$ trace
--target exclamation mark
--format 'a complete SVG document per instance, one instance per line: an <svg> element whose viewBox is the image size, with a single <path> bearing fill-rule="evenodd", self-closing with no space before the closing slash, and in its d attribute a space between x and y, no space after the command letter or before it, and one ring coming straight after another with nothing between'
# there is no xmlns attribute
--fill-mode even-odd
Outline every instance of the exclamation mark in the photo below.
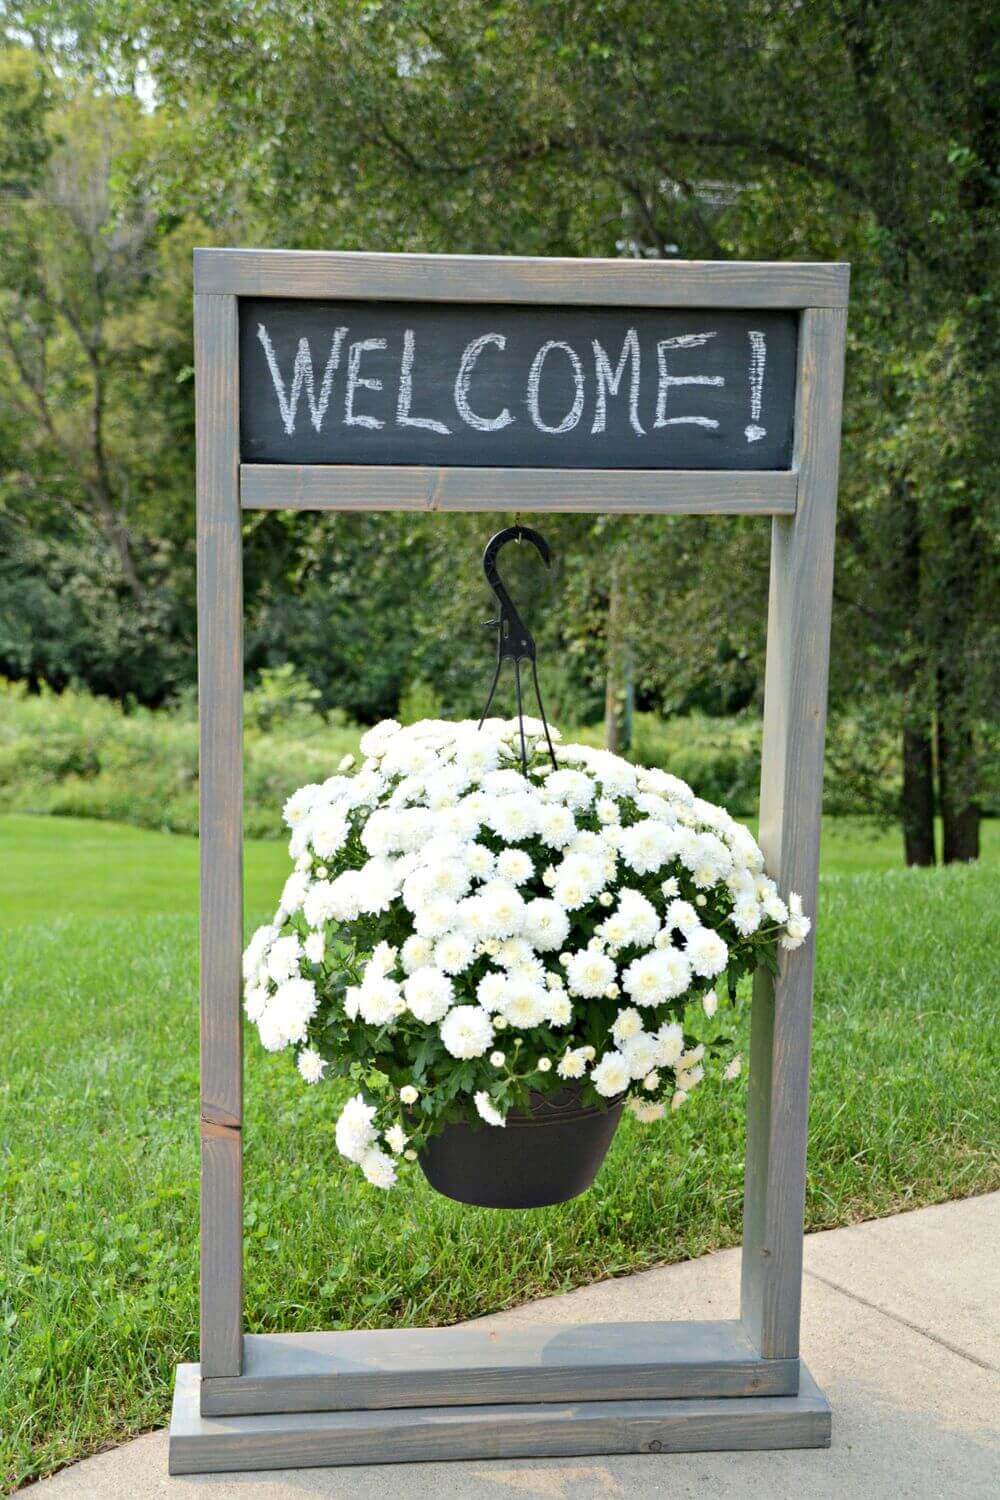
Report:
<svg viewBox="0 0 1000 1500"><path fill-rule="evenodd" d="M766 339L763 331L749 331L751 350L749 373L751 397L750 409L751 421L745 429L745 438L751 443L762 439L766 434L766 429L757 424L761 413L762 393L766 360Z"/></svg>

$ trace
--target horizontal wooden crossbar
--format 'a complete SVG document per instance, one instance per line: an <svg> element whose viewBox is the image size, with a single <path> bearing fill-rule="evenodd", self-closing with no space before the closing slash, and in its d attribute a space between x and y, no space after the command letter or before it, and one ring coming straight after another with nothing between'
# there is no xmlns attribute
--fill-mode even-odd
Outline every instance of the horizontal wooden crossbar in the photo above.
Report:
<svg viewBox="0 0 1000 1500"><path fill-rule="evenodd" d="M359 298L418 301L450 301L607 306L801 309L847 305L850 267L845 263L650 261L627 259L506 257L362 252L198 248L194 252L195 293L328 299Z"/></svg>
<svg viewBox="0 0 1000 1500"><path fill-rule="evenodd" d="M795 513L798 479L795 471L585 470L510 468L242 464L240 471L240 497L243 510L306 510L310 509L448 511L492 511L518 509L530 512L727 514L790 515Z"/></svg>
<svg viewBox="0 0 1000 1500"><path fill-rule="evenodd" d="M242 1375L203 1380L201 1412L211 1415L567 1400L611 1400L708 1396L723 1397L793 1394L798 1386L799 1360L764 1361L756 1354L738 1322L614 1323L572 1326L469 1327L244 1336Z"/></svg>
<svg viewBox="0 0 1000 1500"><path fill-rule="evenodd" d="M830 1446L830 1407L805 1369L797 1395L758 1398L607 1401L266 1414L237 1417L206 1417L198 1409L199 1369L190 1364L178 1366L169 1444L169 1467L172 1474L400 1462L549 1456L806 1448Z"/></svg>

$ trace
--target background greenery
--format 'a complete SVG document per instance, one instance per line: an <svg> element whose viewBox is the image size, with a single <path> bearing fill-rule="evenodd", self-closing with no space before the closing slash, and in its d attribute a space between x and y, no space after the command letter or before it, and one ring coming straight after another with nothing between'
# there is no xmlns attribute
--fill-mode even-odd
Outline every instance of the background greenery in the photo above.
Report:
<svg viewBox="0 0 1000 1500"><path fill-rule="evenodd" d="M197 1210L196 841L79 820L0 816L0 901L7 925L1 993L6 1051L0 1113L0 1484L17 1484L166 1419L174 1364L197 1356ZM707 1081L693 1106L646 1132L626 1119L593 1191L560 1208L510 1215L455 1206L414 1177L388 1197L369 1188L337 1155L333 1139L338 1090L304 1088L286 1059L266 1056L251 1037L247 1049L246 1204L246 1318L251 1331L446 1323L740 1240L744 1086ZM991 835L981 865L937 871L894 871L894 841L842 818L827 825L820 890L816 1008L806 1223L813 1230L1000 1187L1000 1059L994 1015L1000 965L991 930L1000 846ZM269 916L289 861L274 841L247 844L248 919Z"/></svg>
<svg viewBox="0 0 1000 1500"><path fill-rule="evenodd" d="M854 266L834 635L833 717L852 726L838 772L852 803L901 823L908 862L932 863L936 812L946 861L976 856L980 811L995 805L996 509L997 32L988 0L917 0L904 7L852 0L769 6L750 0L323 0L316 5L218 0L0 0L0 484L0 671L31 684L80 684L124 702L155 706L188 694L194 673L190 253L196 243L647 257L843 258ZM752 522L649 518L547 519L562 571L536 612L558 720L604 726L610 744L627 740L629 704L664 716L760 710L768 529ZM476 706L489 654L477 557L493 517L274 516L246 520L247 663L251 675L293 661L317 689L321 706L369 723L426 683L448 713Z"/></svg>

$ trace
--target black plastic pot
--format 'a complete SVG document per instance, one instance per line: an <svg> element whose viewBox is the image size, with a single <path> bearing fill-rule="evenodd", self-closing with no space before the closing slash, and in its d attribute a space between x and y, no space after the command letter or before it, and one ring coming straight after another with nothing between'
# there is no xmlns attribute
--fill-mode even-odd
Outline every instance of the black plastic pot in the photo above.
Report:
<svg viewBox="0 0 1000 1500"><path fill-rule="evenodd" d="M504 1128L484 1124L478 1129L463 1122L446 1125L442 1131L429 1139L418 1159L427 1179L436 1190L455 1201L477 1206L506 1209L536 1208L568 1201L590 1188L608 1150L620 1120L624 1099L602 1108L582 1106L580 1089L569 1088L548 1094L531 1093L529 1110L509 1113Z"/></svg>

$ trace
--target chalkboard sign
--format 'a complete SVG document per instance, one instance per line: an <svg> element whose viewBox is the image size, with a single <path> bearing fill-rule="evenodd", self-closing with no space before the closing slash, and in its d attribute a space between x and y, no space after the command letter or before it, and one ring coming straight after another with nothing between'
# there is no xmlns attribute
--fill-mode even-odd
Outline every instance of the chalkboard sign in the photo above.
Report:
<svg viewBox="0 0 1000 1500"><path fill-rule="evenodd" d="M397 465L583 469L788 470L791 464L798 328L795 312L413 302L250 299L239 299L241 457L245 463L324 465Z"/></svg>

